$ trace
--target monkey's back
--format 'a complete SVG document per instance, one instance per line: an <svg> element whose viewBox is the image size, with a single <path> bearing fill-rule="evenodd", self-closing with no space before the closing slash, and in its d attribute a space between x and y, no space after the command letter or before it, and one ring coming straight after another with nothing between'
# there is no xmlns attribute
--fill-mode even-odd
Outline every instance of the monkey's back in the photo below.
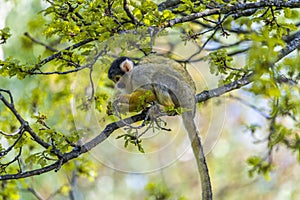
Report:
<svg viewBox="0 0 300 200"><path fill-rule="evenodd" d="M169 102L172 101L176 107L193 108L195 104L195 85L191 77L185 68L175 61L161 56L147 56L127 75L130 76L129 80L131 80L130 87L128 92L131 92L137 89L142 88L148 90L152 90L156 94L158 102L163 105L169 105Z"/></svg>

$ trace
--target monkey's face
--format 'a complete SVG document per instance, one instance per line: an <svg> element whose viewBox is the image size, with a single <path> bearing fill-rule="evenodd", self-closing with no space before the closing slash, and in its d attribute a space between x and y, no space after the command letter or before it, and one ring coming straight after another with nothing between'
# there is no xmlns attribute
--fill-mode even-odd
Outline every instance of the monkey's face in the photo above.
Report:
<svg viewBox="0 0 300 200"><path fill-rule="evenodd" d="M108 78L117 83L124 74L131 71L133 69L134 65L133 61L130 58L126 57L121 57L117 59L116 59L111 65L108 72Z"/></svg>

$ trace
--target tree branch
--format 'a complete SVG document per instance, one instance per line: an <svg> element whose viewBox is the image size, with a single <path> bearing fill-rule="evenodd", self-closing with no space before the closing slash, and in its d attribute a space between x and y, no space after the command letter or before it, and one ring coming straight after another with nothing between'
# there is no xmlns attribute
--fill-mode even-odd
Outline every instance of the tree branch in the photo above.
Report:
<svg viewBox="0 0 300 200"><path fill-rule="evenodd" d="M227 5L222 7L209 9L205 10L201 12L195 13L179 18L177 18L170 20L162 25L161 28L165 28L174 26L176 24L183 23L191 21L208 16L210 16L218 14L225 14L241 12L246 10L257 9L267 7L274 6L278 8L288 7L291 8L299 8L300 6L300 2L296 0L285 1L279 0L277 1L262 1L251 3L237 3L233 5Z"/></svg>
<svg viewBox="0 0 300 200"><path fill-rule="evenodd" d="M17 119L21 125L20 129L20 133L22 133L25 131L27 131L36 142L46 149L51 146L47 143L40 138L32 129L29 125L29 123L24 119L22 117L15 108L13 99L11 94L10 91L6 90L4 90L0 88L0 101L2 101L5 106L10 110ZM8 94L10 98L10 102L3 96L1 92L4 92ZM53 153L55 153L54 151Z"/></svg>
<svg viewBox="0 0 300 200"><path fill-rule="evenodd" d="M27 32L26 33L25 31L24 36L28 37L31 41L35 43L45 47L47 49L54 52L57 52L57 48L56 50L55 48L44 43L34 38Z"/></svg>
<svg viewBox="0 0 300 200"><path fill-rule="evenodd" d="M60 75L64 75L72 73L77 72L86 68L90 68L91 69L97 61L99 57L106 53L107 49L107 45L105 45L105 47L99 52L97 52L93 59L88 63L82 66L78 64L73 63L76 67L77 68L65 71L58 71L42 72L41 70L37 72L34 72L34 71L29 74L34 75L51 75L55 74Z"/></svg>
<svg viewBox="0 0 300 200"><path fill-rule="evenodd" d="M131 20L133 23L133 24L137 25L138 23L138 21L132 13L129 8L127 0L123 0L123 8L125 11L127 15Z"/></svg>
<svg viewBox="0 0 300 200"><path fill-rule="evenodd" d="M159 4L158 6L158 10L161 11L177 6L179 3L180 5L181 0L166 0L166 1Z"/></svg>
<svg viewBox="0 0 300 200"><path fill-rule="evenodd" d="M62 52L75 49L80 47L88 43L97 40L93 38L89 38L87 39L86 39L82 41L72 45L66 48L65 49L58 52L44 59L40 62L37 64L35 68L31 69L31 72L34 72L35 70L39 70L41 67L42 66L47 63L55 59L60 57L62 54Z"/></svg>
<svg viewBox="0 0 300 200"><path fill-rule="evenodd" d="M200 18L217 14L221 14L220 11L220 9L216 8L214 9L206 10L202 12L198 13L196 13L182 17L183 18L176 18L168 21L161 26L161 28L164 28L171 27L177 24L186 22L195 20L196 19Z"/></svg>
<svg viewBox="0 0 300 200"><path fill-rule="evenodd" d="M240 79L224 85L220 87L213 89L204 91L196 95L196 100L198 103L203 102L211 98L220 96L233 90L241 88L243 86L247 85L253 81L252 76L253 78L254 73L252 73L250 74L245 76Z"/></svg>

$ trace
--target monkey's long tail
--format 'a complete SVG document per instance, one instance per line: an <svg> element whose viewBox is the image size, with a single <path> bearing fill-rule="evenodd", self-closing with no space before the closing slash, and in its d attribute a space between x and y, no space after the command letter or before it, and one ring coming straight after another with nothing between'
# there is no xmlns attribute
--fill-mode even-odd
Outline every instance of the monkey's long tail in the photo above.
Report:
<svg viewBox="0 0 300 200"><path fill-rule="evenodd" d="M203 148L200 136L199 136L197 128L194 122L194 116L195 116L193 111L182 112L182 117L185 128L188 133L195 158L197 163L198 169L200 176L202 191L202 200L212 200L212 191L209 173Z"/></svg>

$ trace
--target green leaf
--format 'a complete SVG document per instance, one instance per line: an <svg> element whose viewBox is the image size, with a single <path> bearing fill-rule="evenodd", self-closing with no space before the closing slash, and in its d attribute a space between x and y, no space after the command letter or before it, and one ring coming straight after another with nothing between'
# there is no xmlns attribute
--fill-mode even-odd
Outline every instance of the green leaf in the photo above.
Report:
<svg viewBox="0 0 300 200"><path fill-rule="evenodd" d="M247 160L247 163L251 165L255 166L259 165L262 161L260 157L256 156L251 156L253 157L249 157Z"/></svg>
<svg viewBox="0 0 300 200"><path fill-rule="evenodd" d="M140 142L138 144L138 149L141 153L145 153L145 152Z"/></svg>
<svg viewBox="0 0 300 200"><path fill-rule="evenodd" d="M9 37L11 37L10 28L6 27L2 29L0 29L0 44L2 44L6 43Z"/></svg>
<svg viewBox="0 0 300 200"><path fill-rule="evenodd" d="M130 140L128 138L126 141L125 139L124 146L126 149L128 146L128 144Z"/></svg>
<svg viewBox="0 0 300 200"><path fill-rule="evenodd" d="M287 18L291 18L292 17L292 13L290 8L283 8L284 12L284 16Z"/></svg>

